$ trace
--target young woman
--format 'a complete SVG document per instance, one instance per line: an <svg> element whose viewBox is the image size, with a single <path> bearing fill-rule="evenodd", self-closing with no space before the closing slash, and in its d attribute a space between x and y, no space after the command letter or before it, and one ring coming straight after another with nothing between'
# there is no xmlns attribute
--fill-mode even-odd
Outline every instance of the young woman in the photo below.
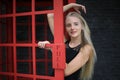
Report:
<svg viewBox="0 0 120 80"><path fill-rule="evenodd" d="M64 12L70 9L71 8L73 8L77 11L75 12L69 12L66 17L65 21L65 25L66 31L69 36L68 40L67 38L65 39L66 49L66 68L64 72L65 74L65 80L90 80L92 77L94 66L95 61L96 57L96 53L90 37L90 31L88 26L86 22L82 16L80 14L79 9L84 10L82 11L86 12L85 7L82 5L74 3L70 3L70 4L64 6L63 8ZM54 30L53 28L54 26L54 15L52 13L47 15L50 28L53 34ZM39 47L42 48L46 48L45 45L45 44L49 44L51 42L47 41L39 41L38 44Z"/></svg>

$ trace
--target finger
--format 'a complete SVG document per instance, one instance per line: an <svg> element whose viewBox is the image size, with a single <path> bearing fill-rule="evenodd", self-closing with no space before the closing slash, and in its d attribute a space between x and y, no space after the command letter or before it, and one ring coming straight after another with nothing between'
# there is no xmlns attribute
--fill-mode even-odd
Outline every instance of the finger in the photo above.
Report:
<svg viewBox="0 0 120 80"><path fill-rule="evenodd" d="M78 10L75 10L80 14L82 13Z"/></svg>
<svg viewBox="0 0 120 80"><path fill-rule="evenodd" d="M41 42L39 45L39 48L43 48L43 44Z"/></svg>
<svg viewBox="0 0 120 80"><path fill-rule="evenodd" d="M79 13L80 13L79 9L78 8L74 8L75 11Z"/></svg>
<svg viewBox="0 0 120 80"><path fill-rule="evenodd" d="M44 43L41 43L41 48L44 48Z"/></svg>
<svg viewBox="0 0 120 80"><path fill-rule="evenodd" d="M43 42L39 41L38 43L38 47L41 48L43 48Z"/></svg>
<svg viewBox="0 0 120 80"><path fill-rule="evenodd" d="M43 48L45 48L45 43L43 43Z"/></svg>
<svg viewBox="0 0 120 80"><path fill-rule="evenodd" d="M82 11L83 9L84 13L86 13L86 9L85 6L82 6Z"/></svg>
<svg viewBox="0 0 120 80"><path fill-rule="evenodd" d="M38 43L38 47L40 47L40 40Z"/></svg>

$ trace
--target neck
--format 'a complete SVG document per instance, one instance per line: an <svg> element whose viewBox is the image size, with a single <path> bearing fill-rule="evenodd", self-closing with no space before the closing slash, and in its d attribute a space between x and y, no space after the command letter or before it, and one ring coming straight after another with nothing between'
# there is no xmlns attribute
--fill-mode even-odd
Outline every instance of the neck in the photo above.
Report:
<svg viewBox="0 0 120 80"><path fill-rule="evenodd" d="M72 38L71 37L70 45L76 45L81 44L81 35L80 37Z"/></svg>

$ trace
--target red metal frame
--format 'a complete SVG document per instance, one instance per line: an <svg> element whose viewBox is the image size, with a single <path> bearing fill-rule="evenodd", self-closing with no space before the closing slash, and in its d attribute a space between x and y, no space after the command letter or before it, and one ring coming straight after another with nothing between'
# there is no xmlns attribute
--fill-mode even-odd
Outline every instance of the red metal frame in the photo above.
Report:
<svg viewBox="0 0 120 80"><path fill-rule="evenodd" d="M1 67L2 63L2 50L0 45L0 72L2 72L2 65ZM0 23L0 34L3 34L2 33L1 30L2 32L1 21ZM0 35L0 43L2 43L2 39L1 41L2 36ZM1 5L1 4L0 3L0 5Z"/></svg>
<svg viewBox="0 0 120 80"><path fill-rule="evenodd" d="M5 35L7 42L2 43L2 37L0 34L0 80L4 80L2 78L3 75L6 76L6 80L64 80L64 76L65 62L65 52L64 37L64 31L62 25L63 27L63 0L53 0L53 5L54 9L52 10L36 11L35 9L36 5L39 5L39 3L35 3L35 0L31 0L31 3L26 4L27 6L31 6L31 11L29 12L20 13L16 13L16 4L16 0L13 0L13 4L12 2L13 8L9 9L6 9L7 13L5 14L0 14L0 19L4 18L6 19L6 23L5 23L7 27L6 30L7 35ZM54 27L54 43L52 44L46 45L52 48L52 65L55 70L55 75L53 76L49 76L37 75L36 68L36 62L41 61L36 59L36 50L37 46L36 39L35 35L36 35L35 29L35 25L37 24L35 21L35 15L46 14L48 13L54 13ZM31 38L28 34L28 39L27 43L23 42L22 43L18 43L16 39L16 25L17 25L16 21L16 17L21 16L29 16L27 15L31 16L32 21L28 21L28 32L29 34L32 27L32 41ZM27 60L17 60L17 47L28 47L28 53L33 53L28 55L29 57L29 59ZM29 64L29 73L31 74L27 74L19 73L17 71L17 63L20 62L28 62ZM3 59L2 57L3 49L2 51L3 46L6 50L6 71L2 71L3 67L1 66L4 64L2 60ZM47 59L47 52L45 52L45 68L46 72L44 73L48 73L48 63L49 59ZM2 32L2 28L1 28L3 23L1 21L0 24L0 33ZM68 3L75 2L75 0L68 0ZM12 18L12 21L8 20L8 22L6 18ZM46 28L45 29L47 28L46 22L42 24L44 24ZM6 4L6 6L11 6L10 4ZM48 35L46 34L45 34L45 36ZM47 4L51 5L48 3L47 3ZM17 5L17 6L21 6L19 5ZM13 37L13 39L10 38ZM31 58L32 55L32 60ZM1 9L0 11L2 11ZM44 32L46 33L46 31ZM46 37L44 38L46 39Z"/></svg>

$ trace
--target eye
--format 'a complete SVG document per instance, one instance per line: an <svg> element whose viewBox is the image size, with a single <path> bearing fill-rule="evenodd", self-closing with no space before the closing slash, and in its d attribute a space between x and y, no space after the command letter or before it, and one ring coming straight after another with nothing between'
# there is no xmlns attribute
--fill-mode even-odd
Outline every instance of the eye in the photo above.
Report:
<svg viewBox="0 0 120 80"><path fill-rule="evenodd" d="M70 27L72 25L70 24L66 24L66 27Z"/></svg>
<svg viewBox="0 0 120 80"><path fill-rule="evenodd" d="M77 26L78 24L78 22L75 22L74 25Z"/></svg>

